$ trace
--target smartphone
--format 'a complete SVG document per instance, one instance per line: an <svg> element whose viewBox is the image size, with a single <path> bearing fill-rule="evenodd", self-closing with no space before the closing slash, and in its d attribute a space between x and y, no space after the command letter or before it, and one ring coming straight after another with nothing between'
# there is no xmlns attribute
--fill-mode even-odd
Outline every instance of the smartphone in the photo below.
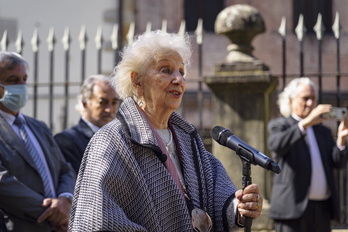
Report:
<svg viewBox="0 0 348 232"><path fill-rule="evenodd" d="M334 119L338 121L340 121L347 117L348 117L348 112L347 108L341 107L333 107L329 110L331 111L328 113L323 114L324 117L330 119Z"/></svg>

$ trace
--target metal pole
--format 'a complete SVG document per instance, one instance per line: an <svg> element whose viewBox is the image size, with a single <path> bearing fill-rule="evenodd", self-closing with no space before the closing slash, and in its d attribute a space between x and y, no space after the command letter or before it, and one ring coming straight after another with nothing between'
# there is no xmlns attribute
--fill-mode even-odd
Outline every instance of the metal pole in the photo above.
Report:
<svg viewBox="0 0 348 232"><path fill-rule="evenodd" d="M318 64L319 70L318 69L319 74L318 72L319 84L319 97L318 101L321 105L322 101L322 40L319 40L318 51L319 55L318 53Z"/></svg>
<svg viewBox="0 0 348 232"><path fill-rule="evenodd" d="M251 174L250 163L242 159L241 160L243 165L242 170L243 177L242 178L242 188L244 189L249 185L252 183L251 176ZM248 217L244 217L244 232L249 232L251 231L252 219L253 218Z"/></svg>
<svg viewBox="0 0 348 232"><path fill-rule="evenodd" d="M119 0L118 15L118 36L117 40L118 45L116 51L115 57L116 57L115 61L115 65L119 64L118 63L121 59L120 55L120 51L122 51L123 45L123 0Z"/></svg>

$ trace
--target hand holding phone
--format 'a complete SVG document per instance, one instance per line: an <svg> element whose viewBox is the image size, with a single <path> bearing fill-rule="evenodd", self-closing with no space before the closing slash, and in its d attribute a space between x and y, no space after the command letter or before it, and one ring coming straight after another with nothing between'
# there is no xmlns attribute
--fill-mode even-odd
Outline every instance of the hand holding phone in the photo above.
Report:
<svg viewBox="0 0 348 232"><path fill-rule="evenodd" d="M325 118L332 119L339 121L345 120L343 119L347 117L348 117L348 112L347 108L341 107L331 107L330 112L326 113L325 112L322 116Z"/></svg>

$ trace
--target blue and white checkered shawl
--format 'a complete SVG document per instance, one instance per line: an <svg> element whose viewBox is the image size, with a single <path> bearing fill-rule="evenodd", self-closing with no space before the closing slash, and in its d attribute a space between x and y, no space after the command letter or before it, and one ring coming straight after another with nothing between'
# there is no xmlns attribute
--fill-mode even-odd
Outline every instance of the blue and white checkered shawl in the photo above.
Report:
<svg viewBox="0 0 348 232"><path fill-rule="evenodd" d="M117 118L102 128L94 135L86 149L80 168L76 184L68 231L120 231L133 232L137 231L160 232L176 232L193 231L190 214L178 187L161 161L166 157L162 153L147 121L137 108L135 103L131 98L127 98L120 106ZM227 216L226 212L233 199L236 188L231 181L221 163L210 153L205 149L202 141L194 127L174 112L170 118L170 123L176 138L176 145L182 156L182 168L187 191L195 206L205 210L213 220L213 231L229 231L229 222L236 217L232 211Z"/></svg>

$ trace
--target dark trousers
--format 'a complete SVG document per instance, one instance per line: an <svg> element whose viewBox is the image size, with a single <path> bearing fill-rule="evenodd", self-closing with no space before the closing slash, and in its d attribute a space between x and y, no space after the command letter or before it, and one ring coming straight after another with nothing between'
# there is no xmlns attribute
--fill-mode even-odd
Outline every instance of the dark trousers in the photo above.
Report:
<svg viewBox="0 0 348 232"><path fill-rule="evenodd" d="M0 232L7 232L6 223L5 216L2 210L0 208Z"/></svg>
<svg viewBox="0 0 348 232"><path fill-rule="evenodd" d="M291 220L274 220L274 227L277 232L331 232L330 217L329 212L330 206L329 201L309 201L306 209L303 215L299 219Z"/></svg>

